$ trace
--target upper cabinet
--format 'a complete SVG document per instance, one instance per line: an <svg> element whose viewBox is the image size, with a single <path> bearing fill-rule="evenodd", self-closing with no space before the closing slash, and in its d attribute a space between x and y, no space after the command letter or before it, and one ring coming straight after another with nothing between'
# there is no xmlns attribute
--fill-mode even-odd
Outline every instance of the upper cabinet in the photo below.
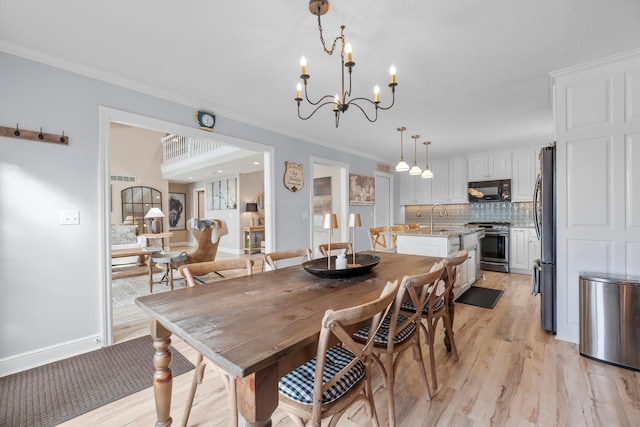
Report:
<svg viewBox="0 0 640 427"><path fill-rule="evenodd" d="M453 159L451 160L442 160L433 162L431 168L434 175L433 179L433 203L451 204L456 203L468 203L467 191L468 187L467 170L467 159Z"/></svg>
<svg viewBox="0 0 640 427"><path fill-rule="evenodd" d="M504 152L498 152L483 154L471 155L467 156L468 162L468 181L480 181L502 179L507 179L511 178L512 171L511 152L506 151Z"/></svg>
<svg viewBox="0 0 640 427"><path fill-rule="evenodd" d="M426 204L430 204L433 202L432 193L432 179L421 178L421 176L419 175L410 176L407 171L399 174L400 196L400 204L403 205Z"/></svg>
<svg viewBox="0 0 640 427"><path fill-rule="evenodd" d="M525 202L532 201L538 172L538 158L536 150L522 150L512 152L513 171L512 184L512 202Z"/></svg>

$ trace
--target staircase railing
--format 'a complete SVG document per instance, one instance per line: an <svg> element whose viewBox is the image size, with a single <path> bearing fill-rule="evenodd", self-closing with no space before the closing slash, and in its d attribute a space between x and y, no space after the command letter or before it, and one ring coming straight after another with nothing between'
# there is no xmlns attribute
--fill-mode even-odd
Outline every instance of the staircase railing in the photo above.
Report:
<svg viewBox="0 0 640 427"><path fill-rule="evenodd" d="M224 145L210 140L191 138L172 134L162 138L163 148L163 164L166 165L193 158L201 155L224 147Z"/></svg>

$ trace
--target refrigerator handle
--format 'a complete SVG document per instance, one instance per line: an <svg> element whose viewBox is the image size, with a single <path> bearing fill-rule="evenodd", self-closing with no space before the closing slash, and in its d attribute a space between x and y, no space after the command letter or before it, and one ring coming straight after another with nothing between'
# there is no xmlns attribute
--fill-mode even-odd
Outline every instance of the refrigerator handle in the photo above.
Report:
<svg viewBox="0 0 640 427"><path fill-rule="evenodd" d="M536 184L534 189L533 206L533 213L534 225L537 237L541 240L541 232L539 220L538 215L538 210L537 208L538 204L538 200L540 196L541 178L539 174L536 180Z"/></svg>

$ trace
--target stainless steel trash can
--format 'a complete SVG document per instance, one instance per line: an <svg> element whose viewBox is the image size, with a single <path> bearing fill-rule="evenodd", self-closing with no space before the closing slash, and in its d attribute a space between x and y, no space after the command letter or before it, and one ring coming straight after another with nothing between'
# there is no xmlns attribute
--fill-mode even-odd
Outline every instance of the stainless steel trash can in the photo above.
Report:
<svg viewBox="0 0 640 427"><path fill-rule="evenodd" d="M640 370L640 277L633 276L587 272L581 272L579 283L580 336L579 351L581 355L601 361L636 370Z"/></svg>

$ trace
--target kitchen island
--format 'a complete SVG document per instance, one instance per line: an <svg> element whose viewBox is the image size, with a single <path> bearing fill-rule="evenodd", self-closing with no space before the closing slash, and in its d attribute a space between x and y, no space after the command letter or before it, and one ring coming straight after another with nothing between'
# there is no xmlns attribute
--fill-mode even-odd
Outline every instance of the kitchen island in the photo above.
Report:
<svg viewBox="0 0 640 427"><path fill-rule="evenodd" d="M481 239L484 237L484 229L474 227L449 226L435 228L432 232L428 227L401 231L388 231L381 233L392 237L396 244L397 253L403 254L442 257L452 257L460 250L468 250L468 260L460 266L454 289L454 294L456 298L468 289L478 278L479 270L477 253Z"/></svg>

